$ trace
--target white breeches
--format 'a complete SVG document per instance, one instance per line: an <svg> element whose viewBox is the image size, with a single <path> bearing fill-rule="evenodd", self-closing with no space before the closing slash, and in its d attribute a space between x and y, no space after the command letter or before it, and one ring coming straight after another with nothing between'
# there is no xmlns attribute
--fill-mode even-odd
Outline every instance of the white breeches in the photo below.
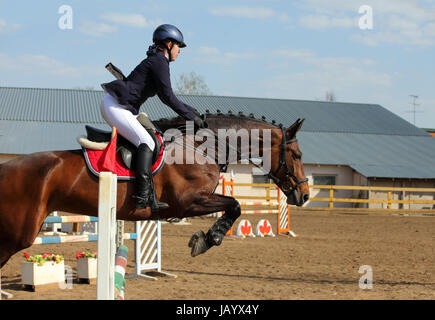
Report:
<svg viewBox="0 0 435 320"><path fill-rule="evenodd" d="M110 94L106 94L102 100L100 107L101 111L103 117L109 125L116 128L119 134L135 145L137 147L141 144L145 143L154 152L155 145L154 140L143 126L139 122L134 114L120 106L114 98Z"/></svg>

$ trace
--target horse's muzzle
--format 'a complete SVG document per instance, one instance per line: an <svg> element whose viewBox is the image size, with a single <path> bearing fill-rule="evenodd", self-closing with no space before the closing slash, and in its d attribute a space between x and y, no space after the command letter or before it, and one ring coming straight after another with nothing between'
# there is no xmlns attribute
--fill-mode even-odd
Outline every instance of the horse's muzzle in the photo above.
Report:
<svg viewBox="0 0 435 320"><path fill-rule="evenodd" d="M286 193L287 199L287 204L299 206L300 207L301 206L309 200L309 194L307 193L301 193L296 189L292 191L291 191L288 193Z"/></svg>

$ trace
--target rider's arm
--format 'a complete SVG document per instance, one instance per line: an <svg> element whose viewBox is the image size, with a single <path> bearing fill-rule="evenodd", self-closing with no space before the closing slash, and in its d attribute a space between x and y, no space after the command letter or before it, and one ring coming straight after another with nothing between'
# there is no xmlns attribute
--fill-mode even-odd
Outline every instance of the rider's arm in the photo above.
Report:
<svg viewBox="0 0 435 320"><path fill-rule="evenodd" d="M169 63L162 59L153 64L153 75L155 83L157 90L157 94L161 101L173 109L177 113L186 119L190 120L194 119L196 109L185 104L176 97L173 92L171 85L169 69Z"/></svg>

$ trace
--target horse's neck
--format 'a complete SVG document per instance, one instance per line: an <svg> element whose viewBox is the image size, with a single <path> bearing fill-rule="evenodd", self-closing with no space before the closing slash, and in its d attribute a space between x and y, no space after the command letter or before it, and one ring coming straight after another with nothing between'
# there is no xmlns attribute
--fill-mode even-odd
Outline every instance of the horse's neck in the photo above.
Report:
<svg viewBox="0 0 435 320"><path fill-rule="evenodd" d="M248 137L247 147L244 143L243 139L239 139L235 147L237 148L236 159L231 159L237 161L246 160L250 158L261 157L272 148L278 134L279 128L267 123L244 118L220 116L212 115L207 118L208 128L214 132L215 136L215 159L219 159L219 155L222 151L223 144L227 139L219 139L221 131L218 129L224 129L223 131L229 134L230 130L234 130L236 134L244 131L240 130L247 130L244 132ZM173 128L179 128L186 125L186 121L180 118L176 118L172 119L156 121L156 124L164 131ZM200 141L197 145L201 144Z"/></svg>
<svg viewBox="0 0 435 320"><path fill-rule="evenodd" d="M272 137L277 130L274 126L267 124L260 123L247 120L248 121L228 121L228 124L224 121L214 121L209 123L209 128L215 133L217 138L216 145L216 153L223 151L218 149L220 144L221 149L223 141L231 142L231 138L225 138L235 134L237 137L237 141L230 145L228 152L230 156L232 150L233 152L232 156L236 156L236 159L230 159L239 162L237 161L247 160L251 158L263 157L264 152L269 152L272 147ZM238 151L234 155L234 148ZM223 134L224 131L226 135Z"/></svg>

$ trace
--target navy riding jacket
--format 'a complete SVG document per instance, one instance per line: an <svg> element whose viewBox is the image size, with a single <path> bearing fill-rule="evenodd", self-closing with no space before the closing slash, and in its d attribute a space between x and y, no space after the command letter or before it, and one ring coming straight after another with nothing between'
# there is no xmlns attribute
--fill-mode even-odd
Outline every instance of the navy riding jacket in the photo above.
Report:
<svg viewBox="0 0 435 320"><path fill-rule="evenodd" d="M191 120L195 117L194 112L196 109L180 101L173 93L170 79L169 62L164 53L155 47L150 47L147 53L147 58L142 61L124 80L116 80L109 83L105 83L101 85L105 91L114 97L118 103L136 115L138 114L140 106L149 98L157 94L161 101L173 109L178 114L186 119Z"/></svg>

